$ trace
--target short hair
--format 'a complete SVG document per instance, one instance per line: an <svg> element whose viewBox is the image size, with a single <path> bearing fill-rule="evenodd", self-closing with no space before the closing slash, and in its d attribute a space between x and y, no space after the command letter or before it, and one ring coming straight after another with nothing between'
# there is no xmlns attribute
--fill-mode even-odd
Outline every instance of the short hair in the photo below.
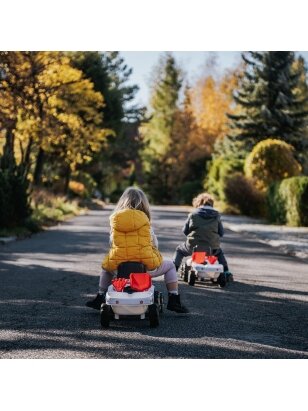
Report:
<svg viewBox="0 0 308 411"><path fill-rule="evenodd" d="M193 199L192 203L193 207L198 208L202 206L203 205L207 205L213 207L214 203L214 199L210 194L206 193L201 193Z"/></svg>

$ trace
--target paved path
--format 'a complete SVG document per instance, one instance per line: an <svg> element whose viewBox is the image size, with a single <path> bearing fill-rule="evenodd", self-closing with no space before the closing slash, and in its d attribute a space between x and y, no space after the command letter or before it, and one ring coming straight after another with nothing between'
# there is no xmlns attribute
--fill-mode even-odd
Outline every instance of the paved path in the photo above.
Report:
<svg viewBox="0 0 308 411"><path fill-rule="evenodd" d="M258 242L247 234L240 234L227 230L223 245L236 281L223 290L200 283L192 288L180 281L180 287L183 299L192 312L186 316L165 311L160 328L150 329L147 322L135 321L115 323L108 331L100 329L98 312L84 307L85 301L96 292L101 257L106 250L108 238L108 219L111 210L93 211L31 238L0 246L0 358L308 358L307 318L308 308L308 269L306 263L295 257L284 255L278 250ZM182 208L154 207L154 225L163 255L171 257L175 247L183 237L180 230L187 213ZM157 281L157 288L164 290L163 281Z"/></svg>
<svg viewBox="0 0 308 411"><path fill-rule="evenodd" d="M233 231L240 233L247 233L262 242L278 248L282 252L286 254L296 256L306 260L308 263L308 227L290 227L283 225L278 225L270 224L264 220L248 217L229 215L224 215L224 223L225 227L229 228Z"/></svg>

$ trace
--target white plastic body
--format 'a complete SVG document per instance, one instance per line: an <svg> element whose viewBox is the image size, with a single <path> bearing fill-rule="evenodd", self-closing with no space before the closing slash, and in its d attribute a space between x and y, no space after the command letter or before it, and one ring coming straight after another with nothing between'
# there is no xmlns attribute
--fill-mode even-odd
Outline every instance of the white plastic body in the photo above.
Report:
<svg viewBox="0 0 308 411"><path fill-rule="evenodd" d="M210 279L217 280L219 274L223 272L223 265L219 264L220 263L208 264L210 263L204 264L194 263L190 257L188 260L187 258L186 264L192 268L194 270L195 270L196 274L199 279Z"/></svg>
<svg viewBox="0 0 308 411"><path fill-rule="evenodd" d="M131 294L124 292L116 292L111 284L107 290L106 297L106 304L111 306L113 311L115 315L115 319L119 319L118 315L140 315L142 320L145 318L145 314L148 308L148 306L154 303L154 286L152 285L150 289L142 292L135 292Z"/></svg>

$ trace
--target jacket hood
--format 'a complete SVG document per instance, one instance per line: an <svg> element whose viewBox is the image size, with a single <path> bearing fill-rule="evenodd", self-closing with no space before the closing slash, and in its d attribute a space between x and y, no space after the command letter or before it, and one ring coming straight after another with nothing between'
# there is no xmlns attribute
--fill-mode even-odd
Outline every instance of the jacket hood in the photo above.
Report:
<svg viewBox="0 0 308 411"><path fill-rule="evenodd" d="M192 214L196 214L206 219L209 218L214 218L219 216L219 212L213 208L209 206L203 206L201 207L196 209L196 211Z"/></svg>
<svg viewBox="0 0 308 411"><path fill-rule="evenodd" d="M117 212L110 217L110 221L112 229L122 232L129 232L134 231L139 229L146 224L150 225L149 219L145 213L139 210L129 209L125 209Z"/></svg>

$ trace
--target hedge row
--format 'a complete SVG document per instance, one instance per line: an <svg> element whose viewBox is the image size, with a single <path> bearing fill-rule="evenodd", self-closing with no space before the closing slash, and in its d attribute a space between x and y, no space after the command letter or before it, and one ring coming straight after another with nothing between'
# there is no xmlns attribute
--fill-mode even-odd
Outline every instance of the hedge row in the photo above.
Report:
<svg viewBox="0 0 308 411"><path fill-rule="evenodd" d="M285 179L280 182L275 183L270 186L267 194L268 214L271 221L280 224L286 224L290 226L308 226L308 176L301 176L299 177L293 177Z"/></svg>

